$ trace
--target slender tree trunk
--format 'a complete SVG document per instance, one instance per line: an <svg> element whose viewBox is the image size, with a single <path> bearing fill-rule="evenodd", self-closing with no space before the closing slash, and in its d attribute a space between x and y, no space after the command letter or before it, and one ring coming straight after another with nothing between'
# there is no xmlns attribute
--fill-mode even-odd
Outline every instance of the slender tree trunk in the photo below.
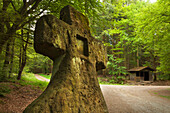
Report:
<svg viewBox="0 0 170 113"><path fill-rule="evenodd" d="M17 79L18 80L22 79L21 78L22 73L25 66L25 64L22 64L19 71Z"/></svg>
<svg viewBox="0 0 170 113"><path fill-rule="evenodd" d="M154 81L158 80L157 79L157 75L158 74L154 73Z"/></svg>
<svg viewBox="0 0 170 113"><path fill-rule="evenodd" d="M139 48L137 46L137 67L139 67Z"/></svg>
<svg viewBox="0 0 170 113"><path fill-rule="evenodd" d="M128 46L127 55L127 68L129 71L130 68L130 64L129 66L130 62L130 56L129 52L129 48Z"/></svg>
<svg viewBox="0 0 170 113"><path fill-rule="evenodd" d="M156 60L156 58L153 54L153 59L154 69L156 70L157 65ZM154 81L158 80L157 79L157 75L155 71L154 76Z"/></svg>
<svg viewBox="0 0 170 113"><path fill-rule="evenodd" d="M22 48L23 47L21 51L19 52L21 52L20 55L21 55L20 60L20 64L19 71L17 79L18 80L22 79L21 78L22 73L24 68L26 64L26 54L27 46L29 39L29 33L27 33L27 40L25 46L23 42ZM22 31L22 36L23 36L23 29ZM22 38L23 38L23 37L22 37Z"/></svg>
<svg viewBox="0 0 170 113"><path fill-rule="evenodd" d="M10 65L10 54L11 56L10 51L11 53L10 48L10 42L8 42L6 46L6 52L4 64L2 70L1 80L6 80L9 73Z"/></svg>
<svg viewBox="0 0 170 113"><path fill-rule="evenodd" d="M23 41L20 47L20 51L19 60L19 70L17 80L20 80L21 79L22 69L22 47L24 46L23 43ZM21 39L24 39L23 38L23 28L21 31ZM22 41L23 40L21 40L21 41Z"/></svg>
<svg viewBox="0 0 170 113"><path fill-rule="evenodd" d="M20 80L21 78L22 73L24 68L26 64L26 51L23 51L21 58L22 56L21 61L19 72L18 75L17 80Z"/></svg>
<svg viewBox="0 0 170 113"><path fill-rule="evenodd" d="M156 58L155 53L156 55L155 51L154 52L153 51L151 55L153 56L153 61L154 69L156 70L157 64L156 60L157 62L157 56ZM155 71L154 76L154 81L158 80L157 79L156 71ZM155 40L153 38L153 43L154 51L155 49Z"/></svg>
<svg viewBox="0 0 170 113"><path fill-rule="evenodd" d="M9 77L10 79L13 69L13 65L14 55L14 51L15 39L13 39L12 44L11 56L11 60L9 73Z"/></svg>
<svg viewBox="0 0 170 113"><path fill-rule="evenodd" d="M22 52L21 58L22 56L21 61L21 63L18 75L17 80L20 80L21 78L22 73L24 68L26 64L26 49L24 48Z"/></svg>

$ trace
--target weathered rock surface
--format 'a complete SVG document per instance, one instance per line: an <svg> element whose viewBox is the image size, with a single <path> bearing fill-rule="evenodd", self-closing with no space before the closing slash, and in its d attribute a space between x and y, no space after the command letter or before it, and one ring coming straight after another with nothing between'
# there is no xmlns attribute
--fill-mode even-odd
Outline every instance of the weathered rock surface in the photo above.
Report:
<svg viewBox="0 0 170 113"><path fill-rule="evenodd" d="M25 109L24 113L86 113L107 113L108 111L97 79L97 75L96 71L106 68L107 57L106 48L102 44L102 43L95 39L91 36L90 31L88 20L85 16L80 13L70 6L65 6L61 11L60 20L55 17L51 15L44 16L39 19L36 25L35 34L34 45L36 52L42 54L51 58L54 62L53 70L53 74L50 82L47 88L40 97L39 97L31 104Z"/></svg>

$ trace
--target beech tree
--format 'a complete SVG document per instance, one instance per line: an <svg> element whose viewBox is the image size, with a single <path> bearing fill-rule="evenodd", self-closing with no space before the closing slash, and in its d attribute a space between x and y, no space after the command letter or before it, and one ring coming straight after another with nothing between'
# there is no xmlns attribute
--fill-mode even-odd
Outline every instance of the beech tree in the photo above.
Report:
<svg viewBox="0 0 170 113"><path fill-rule="evenodd" d="M1 20L0 27L0 54L2 51L2 47L6 44L8 40L12 39L14 34L16 33L16 31L20 29L25 25L31 21L35 20L39 15L43 13L44 9L43 11L35 11L39 5L42 0L22 0L24 1L18 0L14 2L14 0L3 0L1 4L0 15L0 22ZM29 16L32 14L34 14L33 16Z"/></svg>
<svg viewBox="0 0 170 113"><path fill-rule="evenodd" d="M141 10L136 16L136 39L141 39L142 42L144 42L144 47L146 51L153 51L153 57L154 65L158 66L156 68L159 70L158 71L162 72L166 74L170 74L170 63L169 65L170 59L170 34L169 36L170 28L170 9L169 4L170 6L170 1L168 0L158 0L156 3L150 4L146 7ZM158 64L160 64L160 66L156 65L156 62Z"/></svg>
<svg viewBox="0 0 170 113"><path fill-rule="evenodd" d="M95 0L87 1L73 0L69 1L47 0L4 0L0 1L0 22L1 20L0 27L0 54L2 53L10 56L9 52L5 52L8 51L8 46L10 46L10 45L6 43L16 39L16 38L20 38L19 39L18 41L22 43L23 40L24 46L27 45L27 41L22 39L22 36L17 36L22 34L17 32L23 28L24 33L25 32L32 32L33 34L34 25L37 19L41 16L45 14L52 14L58 17L59 17L59 13L62 8L67 5L71 5L81 12L86 15L91 16L92 12L94 13L93 8L98 8L100 2ZM3 57L5 58L0 58L1 62L0 61L1 66L1 70L3 69L2 66L3 66L7 73L3 74L4 72L3 70L2 72L1 78L5 78L2 75L6 76L9 70L10 66L8 62L12 62L12 56L10 60L8 57ZM26 54L27 53L25 49L24 49L21 44L17 51L15 51L19 53L19 48L23 48L22 50L24 50ZM27 24L29 24L30 22L32 27L28 28L27 29ZM18 71L23 70L20 65ZM19 63L20 62L16 62L14 63L18 63L14 65L19 65ZM24 58L22 61L26 62L24 59L27 59L26 58L22 57ZM6 63L5 64L4 66L2 62ZM24 63L20 63L21 64L27 65ZM1 56L5 56L6 55L1 55ZM27 56L29 55L25 55L23 56ZM16 48L16 47L17 46L13 47Z"/></svg>

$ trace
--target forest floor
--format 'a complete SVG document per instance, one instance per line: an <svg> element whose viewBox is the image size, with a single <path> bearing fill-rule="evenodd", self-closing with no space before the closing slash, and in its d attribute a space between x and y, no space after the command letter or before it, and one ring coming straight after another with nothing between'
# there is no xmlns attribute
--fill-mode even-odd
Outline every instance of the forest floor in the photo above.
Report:
<svg viewBox="0 0 170 113"><path fill-rule="evenodd" d="M145 108L146 110L147 108L147 113L152 112L157 112L155 111L167 113L170 112L170 98L169 100L170 94L170 86L127 86L107 85L100 85L110 113L135 113L138 111L144 113L146 112ZM40 95L43 91L36 87L28 86L30 85L24 86L17 83L9 82L1 82L0 85L5 85L10 87L11 88L11 92L10 93L5 95L6 96L0 96L0 113L22 113L25 108Z"/></svg>
<svg viewBox="0 0 170 113"><path fill-rule="evenodd" d="M11 90L11 92L10 93L5 95L6 96L0 96L0 113L22 113L24 109L38 97L42 92L41 90L37 88L32 88L34 87L27 85L29 86L23 86L17 83L7 82L1 82L0 85L9 86Z"/></svg>

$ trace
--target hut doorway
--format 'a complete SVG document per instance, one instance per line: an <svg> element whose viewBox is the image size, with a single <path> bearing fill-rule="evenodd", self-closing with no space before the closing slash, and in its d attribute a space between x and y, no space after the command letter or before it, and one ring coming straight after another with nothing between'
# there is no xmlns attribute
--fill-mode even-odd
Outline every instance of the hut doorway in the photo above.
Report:
<svg viewBox="0 0 170 113"><path fill-rule="evenodd" d="M144 81L149 81L149 72L144 72Z"/></svg>

